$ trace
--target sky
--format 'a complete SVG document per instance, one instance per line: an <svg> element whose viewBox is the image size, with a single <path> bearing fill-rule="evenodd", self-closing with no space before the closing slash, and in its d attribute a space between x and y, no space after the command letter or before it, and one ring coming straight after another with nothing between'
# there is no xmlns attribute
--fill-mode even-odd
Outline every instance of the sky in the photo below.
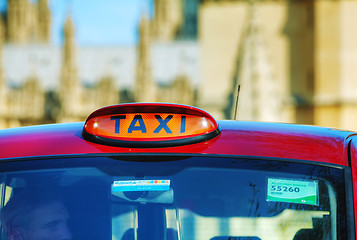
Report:
<svg viewBox="0 0 357 240"><path fill-rule="evenodd" d="M138 27L140 16L144 13L151 15L152 9L152 0L48 0L51 13L52 13L52 24L51 40L54 45L61 45L63 41L62 29L66 18L70 13L75 25L75 40L78 45L84 46L88 45L90 46L97 45L101 46L114 45L131 45L136 43L138 38ZM7 7L7 0L0 0L0 11L4 12ZM32 2L37 2L37 0L29 0Z"/></svg>

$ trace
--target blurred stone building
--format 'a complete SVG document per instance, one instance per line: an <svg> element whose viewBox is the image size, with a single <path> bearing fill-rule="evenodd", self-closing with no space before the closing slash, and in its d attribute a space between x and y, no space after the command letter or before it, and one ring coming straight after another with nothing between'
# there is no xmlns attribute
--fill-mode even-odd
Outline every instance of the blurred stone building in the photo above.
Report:
<svg viewBox="0 0 357 240"><path fill-rule="evenodd" d="M327 126L357 130L357 124L355 120L357 116L357 62L357 30L352 23L357 22L357 1L343 0L219 0L165 1L156 0L153 22L154 37L156 41L173 42L188 39L198 41L200 54L199 63L199 81L196 105L210 112L218 119L234 118L236 105L239 108L235 116L241 120L266 121L277 121ZM173 9L170 15L160 14L160 9L176 8L176 13ZM238 96L238 86L240 86L240 91ZM158 24L161 20L164 24Z"/></svg>
<svg viewBox="0 0 357 240"><path fill-rule="evenodd" d="M238 105L238 119L253 120L268 120L312 124L357 130L357 93L357 29L353 26L357 19L357 1L343 0L247 0L202 0L199 9L199 38L201 50L201 81L198 105L222 118L231 116L231 107L234 106L237 87L240 84L240 95Z"/></svg>
<svg viewBox="0 0 357 240"><path fill-rule="evenodd" d="M8 0L8 10L0 20L0 128L44 123L78 121L83 121L88 114L97 108L122 102L145 101L158 101L194 104L195 98L194 82L198 83L198 44L192 41L176 43L160 40L174 35L175 29L181 24L182 18L180 8L180 1L174 0L168 5L163 1L157 1L156 6L157 15L152 21L143 16L138 30L140 35L138 46L96 47L85 47L77 46L75 42L75 24L69 15L63 27L64 42L62 47L57 47L50 44L50 37L51 15L47 0L39 0L34 3L27 0ZM174 20L167 24L167 15Z"/></svg>
<svg viewBox="0 0 357 240"><path fill-rule="evenodd" d="M51 17L49 9L47 0L40 0L36 3L31 3L26 0L8 0L8 6L6 22L6 37L9 42L14 43L27 43L31 42L44 43L50 43L50 33Z"/></svg>
<svg viewBox="0 0 357 240"><path fill-rule="evenodd" d="M83 47L75 45L75 25L69 17L64 25L65 39L61 49L50 44L48 34L51 18L46 0L40 0L35 4L25 0L9 0L9 8L2 23L0 54L4 57L0 65L0 123L3 127L44 122L84 120L85 116L95 108L120 102L143 101L164 101L197 105L213 114L218 119L235 117L235 108L238 104L237 118L243 120L278 121L330 126L357 130L357 93L357 31L353 24L357 19L357 1L343 0L154 0L154 13L152 17L143 15L138 28L140 36L137 46L97 47ZM240 86L239 101L236 103L238 86Z"/></svg>

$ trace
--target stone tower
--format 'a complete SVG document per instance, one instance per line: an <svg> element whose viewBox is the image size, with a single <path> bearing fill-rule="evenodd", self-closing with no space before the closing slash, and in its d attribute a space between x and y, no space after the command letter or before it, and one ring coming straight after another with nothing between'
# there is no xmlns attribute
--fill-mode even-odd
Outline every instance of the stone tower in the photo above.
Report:
<svg viewBox="0 0 357 240"><path fill-rule="evenodd" d="M51 14L48 5L48 0L39 0L38 3L37 7L38 9L37 19L38 23L38 41L41 43L49 43L50 41L50 36L51 18Z"/></svg>
<svg viewBox="0 0 357 240"><path fill-rule="evenodd" d="M155 10L152 26L153 31L152 32L155 40L162 41L170 41L174 40L177 34L183 23L183 15L182 0L155 0L154 2Z"/></svg>
<svg viewBox="0 0 357 240"><path fill-rule="evenodd" d="M277 81L273 78L272 67L270 63L266 44L263 37L258 15L258 10L255 1L251 1L248 7L248 13L246 27L245 31L243 33L241 45L239 49L238 59L236 68L235 84L232 96L234 96L233 102L235 103L239 84L241 87L238 104L238 120L273 121L278 121L281 119L280 112L281 99L277 90ZM234 108L235 104L234 103L232 113L236 112Z"/></svg>
<svg viewBox="0 0 357 240"><path fill-rule="evenodd" d="M80 83L78 77L76 59L76 48L74 38L75 32L73 23L71 17L67 17L64 28L64 42L62 56L62 67L60 80L59 93L59 97L61 104L61 110L58 121L62 122L73 121L78 121L77 117L75 117L79 115L79 107L81 103L81 88Z"/></svg>
<svg viewBox="0 0 357 240"><path fill-rule="evenodd" d="M31 18L30 4L28 0L8 0L7 27L8 38L9 42L14 43L26 43L29 36L29 31L31 23L32 23Z"/></svg>
<svg viewBox="0 0 357 240"><path fill-rule="evenodd" d="M134 93L135 101L140 102L145 102L150 101L148 102L156 101L155 94L155 87L154 83L152 79L151 60L151 39L150 22L148 18L144 15L141 19L139 27L139 36L140 36L137 48L137 69L135 86Z"/></svg>

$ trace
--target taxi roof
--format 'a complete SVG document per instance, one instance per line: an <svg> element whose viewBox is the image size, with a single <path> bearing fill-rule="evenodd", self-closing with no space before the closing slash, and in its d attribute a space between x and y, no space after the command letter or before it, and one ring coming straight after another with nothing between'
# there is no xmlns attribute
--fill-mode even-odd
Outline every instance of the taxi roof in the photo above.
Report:
<svg viewBox="0 0 357 240"><path fill-rule="evenodd" d="M84 139L82 135L83 123L75 123L53 124L0 130L0 159L21 158L45 156L61 156L91 154L124 154L143 153L198 154L212 154L280 158L313 161L343 165L348 166L348 146L349 138L356 133L328 128L280 123L254 122L222 120L217 122L221 130L219 135L209 140L197 143L178 146L146 148L109 146L91 142Z"/></svg>

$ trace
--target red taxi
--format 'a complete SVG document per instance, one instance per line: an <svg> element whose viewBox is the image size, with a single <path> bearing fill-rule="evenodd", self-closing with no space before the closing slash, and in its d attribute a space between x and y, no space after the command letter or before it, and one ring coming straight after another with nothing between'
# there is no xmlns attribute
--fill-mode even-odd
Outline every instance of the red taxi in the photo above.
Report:
<svg viewBox="0 0 357 240"><path fill-rule="evenodd" d="M118 240L135 239L172 240L176 239L213 240L243 239L248 240L288 240L311 239L336 240L355 239L357 184L357 138L353 132L310 126L302 126L290 124L234 121L217 121L203 110L193 107L174 104L143 103L110 106L98 110L89 115L85 123L57 124L0 130L1 223L2 227L1 239L83 239Z"/></svg>

